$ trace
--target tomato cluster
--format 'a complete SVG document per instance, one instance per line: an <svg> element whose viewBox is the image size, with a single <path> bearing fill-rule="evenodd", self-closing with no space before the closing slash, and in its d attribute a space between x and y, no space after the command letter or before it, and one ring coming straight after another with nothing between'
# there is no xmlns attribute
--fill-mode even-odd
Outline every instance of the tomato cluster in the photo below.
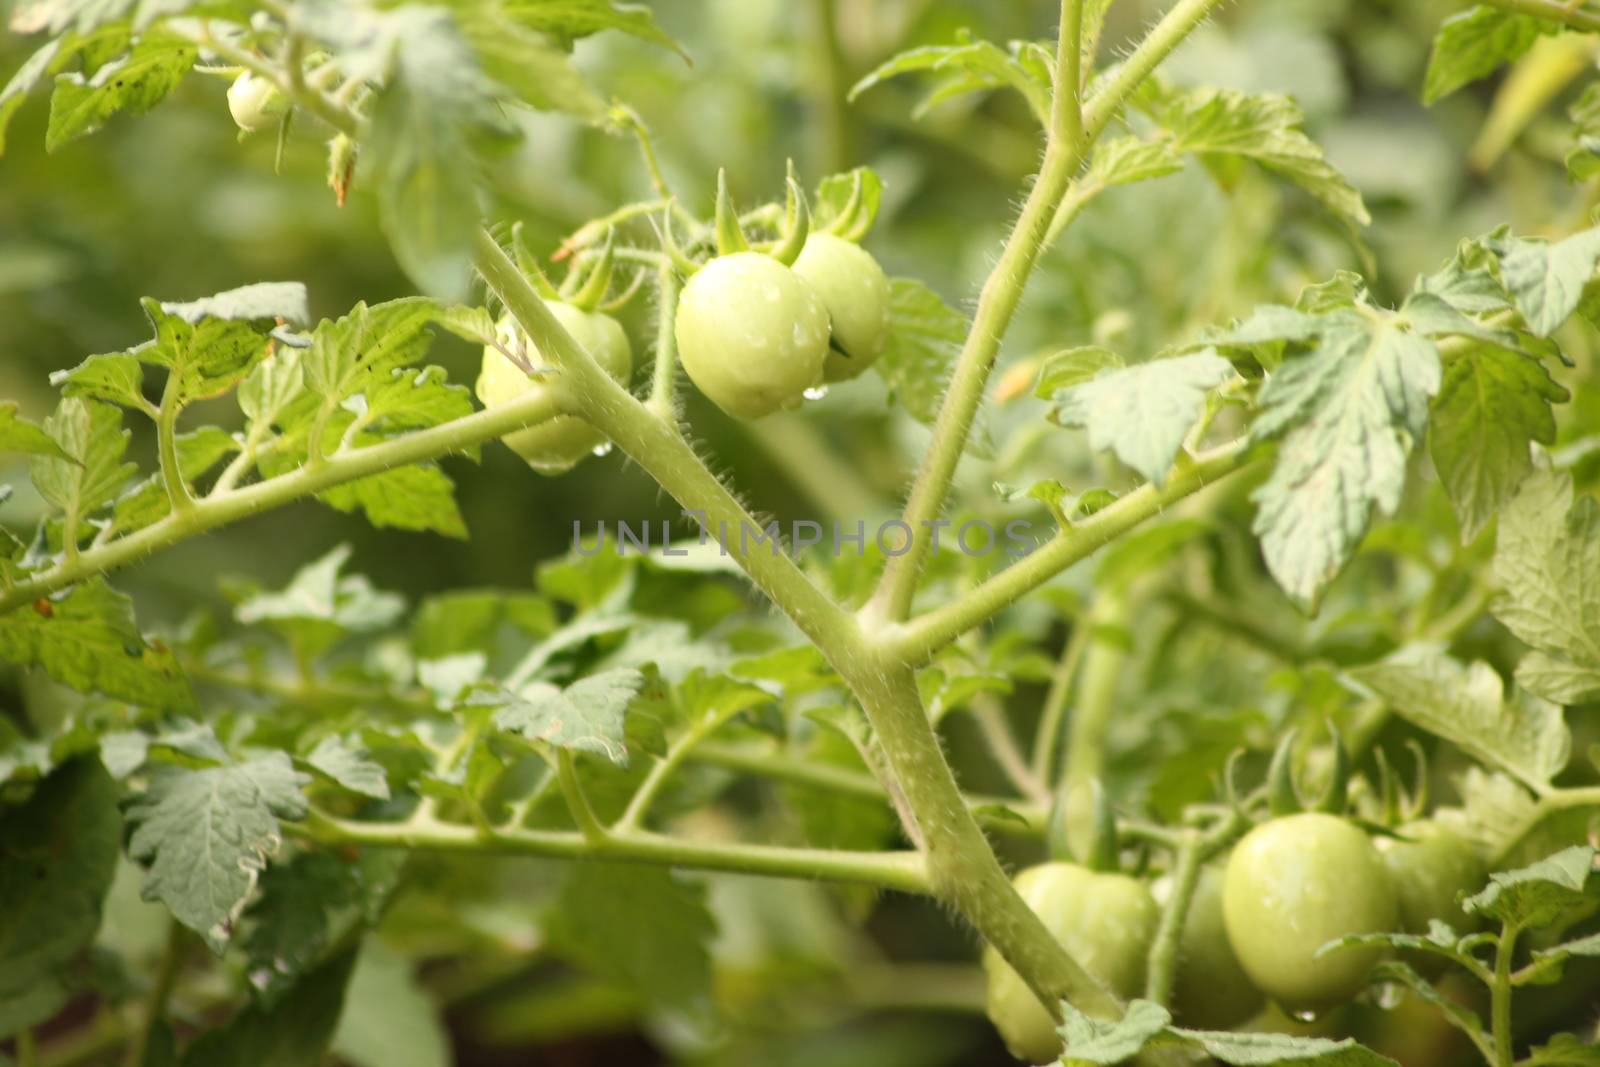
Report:
<svg viewBox="0 0 1600 1067"><path fill-rule="evenodd" d="M1435 919L1464 931L1473 926L1458 902L1487 879L1483 863L1464 840L1435 822L1414 823L1376 841L1351 820L1325 813L1300 813L1273 818L1246 833L1223 863L1203 868L1190 901L1180 943L1172 1009L1179 1024L1201 1029L1225 1029L1249 1021L1269 998L1291 1012L1317 1012L1354 997L1362 988L1383 950L1360 946L1321 953L1322 946L1350 935L1400 931L1423 934ZM1137 878L1050 862L1021 872L1014 882L1019 893L1071 955L1120 998L1143 995L1147 964L1160 913L1156 898ZM1052 1020L1019 976L990 948L985 955L988 1015L1014 1054L1031 1063L1052 1061L1061 1048Z"/></svg>
<svg viewBox="0 0 1600 1067"><path fill-rule="evenodd" d="M682 292L674 328L682 367L699 390L726 413L749 420L800 404L809 388L858 376L875 361L887 345L889 333L889 286L883 271L871 255L847 240L825 233L811 233L791 268L766 253L743 251L717 257L693 274Z"/></svg>

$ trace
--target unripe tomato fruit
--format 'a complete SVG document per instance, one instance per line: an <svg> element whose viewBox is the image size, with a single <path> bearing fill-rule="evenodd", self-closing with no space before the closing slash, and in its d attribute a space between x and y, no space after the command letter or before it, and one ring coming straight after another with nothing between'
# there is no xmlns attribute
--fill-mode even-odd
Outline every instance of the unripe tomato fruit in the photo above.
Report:
<svg viewBox="0 0 1600 1067"><path fill-rule="evenodd" d="M1345 948L1316 959L1319 948L1346 935L1395 931L1399 921L1398 903L1381 856L1363 831L1341 818L1321 813L1303 813L1275 819L1256 827L1237 844L1227 865L1223 893L1224 917L1229 940L1244 970L1262 991L1292 1011L1321 1009L1351 998L1364 987L1368 973L1383 953L1379 948Z"/></svg>
<svg viewBox="0 0 1600 1067"><path fill-rule="evenodd" d="M810 234L792 270L814 288L828 310L835 346L843 352L829 349L823 372L825 381L838 382L859 376L883 353L890 336L890 290L888 279L875 259L858 245L827 233Z"/></svg>
<svg viewBox="0 0 1600 1067"><path fill-rule="evenodd" d="M238 76L228 90L227 96L230 113L241 130L255 132L275 124L288 109L287 102L275 85L270 80L247 71Z"/></svg>
<svg viewBox="0 0 1600 1067"><path fill-rule="evenodd" d="M1073 864L1054 862L1027 868L1013 880L1019 894L1071 956L1119 997L1132 998L1144 990L1146 956L1159 922L1159 907L1142 882L1125 875L1095 872ZM987 981L987 1014L1014 1055L1030 1063L1051 1062L1060 1055L1061 1043L1055 1023L1028 986L992 947L983 953Z"/></svg>
<svg viewBox="0 0 1600 1067"><path fill-rule="evenodd" d="M818 294L789 268L769 256L749 251L715 258L691 277L682 292L674 324L681 365L698 388L724 411L737 418L752 419L801 403L804 391L819 384L828 350L829 320L827 310Z"/></svg>
<svg viewBox="0 0 1600 1067"><path fill-rule="evenodd" d="M591 425L574 416L559 416L504 436L503 440L539 473L551 475L566 472L606 441ZM585 311L558 301L546 301L546 306L574 339L619 383L626 384L632 368L631 348L621 325L607 315ZM495 347L486 345L475 392L487 409L502 405L526 393L548 388L540 379L531 377ZM535 370L550 363L529 341L509 314L497 326L498 339L509 349L523 353Z"/></svg>
<svg viewBox="0 0 1600 1067"><path fill-rule="evenodd" d="M1198 1029L1230 1029L1257 1015L1265 1005L1265 998L1243 969L1227 935L1223 908L1224 876L1220 867L1210 866L1203 868L1191 899L1181 935L1173 995L1174 1016L1183 1026Z"/></svg>
<svg viewBox="0 0 1600 1067"><path fill-rule="evenodd" d="M1472 932L1478 925L1477 916L1466 913L1458 903L1459 896L1482 890L1488 879L1487 868L1465 839L1435 822L1418 822L1402 827L1399 832L1412 840L1404 841L1393 838L1378 838L1375 842L1388 872L1397 897L1401 926L1406 933L1426 935L1431 919L1446 922L1459 933Z"/></svg>

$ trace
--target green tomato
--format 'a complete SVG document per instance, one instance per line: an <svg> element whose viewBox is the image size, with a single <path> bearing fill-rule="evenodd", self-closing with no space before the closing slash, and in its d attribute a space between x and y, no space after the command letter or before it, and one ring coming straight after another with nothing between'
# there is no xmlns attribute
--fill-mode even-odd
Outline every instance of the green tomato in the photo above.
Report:
<svg viewBox="0 0 1600 1067"><path fill-rule="evenodd" d="M1143 883L1125 875L1095 872L1073 864L1052 862L1025 869L1014 879L1014 887L1059 942L1086 970L1124 1000L1143 992L1147 953L1159 923L1160 909ZM1027 984L992 947L983 954L987 981L987 1014L1014 1055L1031 1063L1051 1062L1059 1056L1061 1044L1054 1022Z"/></svg>
<svg viewBox="0 0 1600 1067"><path fill-rule="evenodd" d="M277 87L269 80L246 70L235 80L228 90L227 97L231 116L242 131L255 132L275 124L288 109L288 104Z"/></svg>
<svg viewBox="0 0 1600 1067"><path fill-rule="evenodd" d="M1419 822L1402 827L1400 833L1414 840L1406 841L1383 837L1375 841L1395 890L1402 928L1412 934L1426 934L1431 920L1442 920L1460 933L1472 932L1478 925L1478 917L1465 912L1458 903L1458 897L1481 890L1487 881L1487 871L1483 862L1465 840L1447 828L1433 822Z"/></svg>
<svg viewBox="0 0 1600 1067"><path fill-rule="evenodd" d="M857 377L873 364L886 348L890 334L890 289L888 279L875 259L858 245L827 233L813 233L808 238L792 269L818 292L829 313L835 347L828 352L824 368L824 380L835 382Z"/></svg>
<svg viewBox="0 0 1600 1067"><path fill-rule="evenodd" d="M1400 918L1396 895L1380 855L1365 833L1342 818L1320 813L1304 813L1276 819L1255 828L1237 844L1226 868L1223 902L1227 935L1243 968L1260 989L1292 1011L1317 1010L1351 998L1364 987L1368 973L1383 953L1379 948L1347 948L1316 958L1320 947L1345 935L1395 931Z"/></svg>
<svg viewBox="0 0 1600 1067"><path fill-rule="evenodd" d="M713 259L690 278L681 295L675 322L675 335L682 367L701 392L727 413L740 419L753 419L802 402L804 392L820 382L828 350L829 318L822 300L810 286L787 267L763 253L743 252Z"/></svg>
<svg viewBox="0 0 1600 1067"><path fill-rule="evenodd" d="M504 436L503 441L540 473L550 475L566 472L605 442L605 438L586 422L573 416L559 416ZM591 313L558 301L546 301L546 306L574 339L618 382L625 385L633 367L629 341L620 324L605 314ZM539 378L528 375L496 348L486 345L475 392L487 409L502 405L526 393L548 388ZM497 325L498 338L505 347L523 355L536 370L549 364L508 314Z"/></svg>
<svg viewBox="0 0 1600 1067"><path fill-rule="evenodd" d="M1188 909L1180 941L1178 965L1173 992L1174 1015L1183 1026L1201 1029L1230 1029L1258 1014L1264 1006L1264 997L1243 969L1228 938L1223 910L1224 876L1220 867L1208 866L1202 869Z"/></svg>

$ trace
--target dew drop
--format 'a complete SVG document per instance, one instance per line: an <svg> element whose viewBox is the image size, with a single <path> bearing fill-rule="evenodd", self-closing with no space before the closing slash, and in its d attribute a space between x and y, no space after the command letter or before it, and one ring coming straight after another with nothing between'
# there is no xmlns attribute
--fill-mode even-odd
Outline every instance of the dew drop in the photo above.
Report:
<svg viewBox="0 0 1600 1067"><path fill-rule="evenodd" d="M612 442L606 441L595 447L592 451L592 455L599 457L603 457L609 455L612 451L614 446Z"/></svg>
<svg viewBox="0 0 1600 1067"><path fill-rule="evenodd" d="M825 385L820 385L803 390L803 396L808 400L822 400L828 393L828 387Z"/></svg>
<svg viewBox="0 0 1600 1067"><path fill-rule="evenodd" d="M1291 1012L1292 1017L1298 1021L1309 1024L1314 1023L1318 1020L1320 1013L1314 1010L1307 1009Z"/></svg>

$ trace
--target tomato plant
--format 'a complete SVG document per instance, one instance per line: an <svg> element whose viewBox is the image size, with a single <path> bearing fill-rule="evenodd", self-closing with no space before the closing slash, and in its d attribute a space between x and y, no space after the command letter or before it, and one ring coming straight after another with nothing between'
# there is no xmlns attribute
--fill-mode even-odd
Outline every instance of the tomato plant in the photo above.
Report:
<svg viewBox="0 0 1600 1067"><path fill-rule="evenodd" d="M1593 0L1264 3L1259 0L882 0L633 5L603 0L10 0L0 50L0 1061L17 1065L449 1067L508 1062L963 1065L1029 1061L1532 1067L1594 1063L1600 924L1600 606L1600 226L1600 9Z"/></svg>

